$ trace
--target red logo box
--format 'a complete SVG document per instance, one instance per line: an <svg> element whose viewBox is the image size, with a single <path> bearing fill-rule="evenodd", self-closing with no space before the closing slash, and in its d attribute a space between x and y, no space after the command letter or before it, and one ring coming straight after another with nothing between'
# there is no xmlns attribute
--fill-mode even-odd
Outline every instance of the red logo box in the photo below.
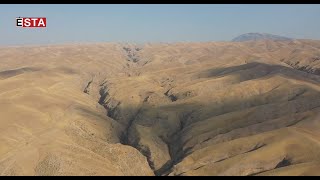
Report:
<svg viewBox="0 0 320 180"><path fill-rule="evenodd" d="M46 27L46 22L47 22L45 17L18 17L20 18L16 18L16 26L19 27L27 28L38 27Z"/></svg>

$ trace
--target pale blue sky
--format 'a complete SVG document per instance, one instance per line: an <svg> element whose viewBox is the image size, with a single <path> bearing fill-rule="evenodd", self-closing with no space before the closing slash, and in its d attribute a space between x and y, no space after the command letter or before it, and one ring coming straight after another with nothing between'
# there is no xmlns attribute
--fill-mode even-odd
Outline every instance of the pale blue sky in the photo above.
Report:
<svg viewBox="0 0 320 180"><path fill-rule="evenodd" d="M0 4L0 45L34 44L66 43L79 42L170 42L193 41L228 41L241 34L251 32L261 32L268 33L296 38L320 39L320 5L248 5L244 4L232 5L196 5L192 4L188 5L110 5L106 4L60 5L10 5ZM20 16L23 17L47 17L47 28L41 29L16 28L15 24L15 18Z"/></svg>

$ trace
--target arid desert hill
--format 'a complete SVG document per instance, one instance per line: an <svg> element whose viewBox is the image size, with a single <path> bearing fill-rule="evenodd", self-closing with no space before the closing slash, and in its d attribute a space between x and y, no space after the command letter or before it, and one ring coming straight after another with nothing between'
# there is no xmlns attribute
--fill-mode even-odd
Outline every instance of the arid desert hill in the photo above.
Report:
<svg viewBox="0 0 320 180"><path fill-rule="evenodd" d="M259 40L240 42L174 43L134 44L104 43L9 47L0 47L0 175L160 175L181 176L204 175L320 175L320 41L312 40Z"/></svg>

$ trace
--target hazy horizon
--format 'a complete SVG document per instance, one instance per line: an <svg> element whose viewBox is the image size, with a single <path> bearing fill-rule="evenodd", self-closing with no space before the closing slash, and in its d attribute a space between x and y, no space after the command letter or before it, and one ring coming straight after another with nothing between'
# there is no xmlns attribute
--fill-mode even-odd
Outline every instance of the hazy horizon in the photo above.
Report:
<svg viewBox="0 0 320 180"><path fill-rule="evenodd" d="M0 33L0 46L41 45L47 45L81 43L101 43L105 42L126 43L161 43L229 41L242 34L254 32L255 33L266 33L298 39L309 39L320 40L320 25L317 18L320 17L320 5L245 5L172 5L109 5L105 4L101 5L93 5L87 4L85 5L0 5ZM15 18L20 16L23 17L47 17L47 27L38 29L28 28L17 28L15 25Z"/></svg>

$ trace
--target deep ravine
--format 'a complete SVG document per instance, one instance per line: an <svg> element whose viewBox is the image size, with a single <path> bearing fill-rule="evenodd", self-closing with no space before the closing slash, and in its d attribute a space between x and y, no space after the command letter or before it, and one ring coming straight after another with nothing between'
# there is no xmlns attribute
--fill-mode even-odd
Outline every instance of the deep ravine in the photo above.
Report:
<svg viewBox="0 0 320 180"><path fill-rule="evenodd" d="M151 152L148 146L139 143L138 137L134 137L134 134L131 132L136 130L134 124L137 119L142 112L142 108L143 104L148 102L142 101L142 104L135 109L135 114L131 116L126 119L121 120L126 123L120 123L124 126L124 130L121 134L120 139L121 144L131 146L137 149L143 155L147 158L148 163L150 167L154 172L155 176L166 176L170 174L175 164L179 163L183 159L185 154L182 149L182 147L177 147L177 141L179 141L179 134L185 127L187 116L191 113L184 114L186 115L181 115L180 124L183 124L175 130L172 136L167 139L159 137L166 145L169 151L169 154L171 158L168 162L163 165L160 169L156 169L153 160L152 162ZM121 114L120 106L121 102L119 102L112 97L109 93L109 89L106 84L100 88L99 92L100 94L100 98L98 103L104 107L107 111L106 115L116 121L123 117ZM166 95L164 98L168 98Z"/></svg>

